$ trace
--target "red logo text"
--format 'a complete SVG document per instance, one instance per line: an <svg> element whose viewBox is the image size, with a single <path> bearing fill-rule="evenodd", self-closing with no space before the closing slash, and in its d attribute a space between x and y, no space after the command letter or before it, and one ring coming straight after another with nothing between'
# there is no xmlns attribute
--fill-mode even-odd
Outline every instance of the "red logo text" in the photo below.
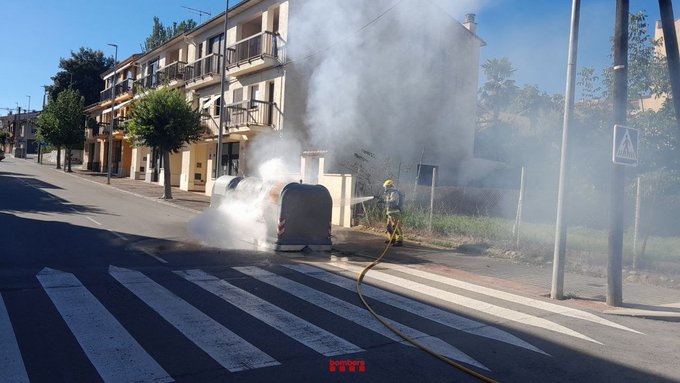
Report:
<svg viewBox="0 0 680 383"><path fill-rule="evenodd" d="M344 372L365 372L366 370L365 362L362 360L336 360L330 359L329 370L331 372L337 372L335 371Z"/></svg>

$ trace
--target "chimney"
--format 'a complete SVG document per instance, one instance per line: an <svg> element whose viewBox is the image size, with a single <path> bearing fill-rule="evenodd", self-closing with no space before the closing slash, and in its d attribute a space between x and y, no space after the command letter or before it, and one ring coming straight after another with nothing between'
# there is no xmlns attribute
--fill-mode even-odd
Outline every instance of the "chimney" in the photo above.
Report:
<svg viewBox="0 0 680 383"><path fill-rule="evenodd" d="M476 31L477 25L475 22L475 18L476 14L469 13L465 15L465 21L462 25L470 31L470 32L475 33Z"/></svg>

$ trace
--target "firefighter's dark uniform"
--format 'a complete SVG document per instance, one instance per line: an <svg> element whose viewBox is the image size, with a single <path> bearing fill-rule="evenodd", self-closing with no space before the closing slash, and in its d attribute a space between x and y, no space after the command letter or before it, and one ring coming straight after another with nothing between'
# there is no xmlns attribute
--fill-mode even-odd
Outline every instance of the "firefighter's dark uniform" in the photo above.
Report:
<svg viewBox="0 0 680 383"><path fill-rule="evenodd" d="M393 242L395 246L402 246L403 242L403 236L401 228L401 223L397 224L401 217L401 207L400 195L397 189L395 188L392 180L387 180L383 183L384 189L383 199L385 203L386 209L387 223L386 227L388 235L388 239L386 243L392 238L392 234L394 233L394 237Z"/></svg>

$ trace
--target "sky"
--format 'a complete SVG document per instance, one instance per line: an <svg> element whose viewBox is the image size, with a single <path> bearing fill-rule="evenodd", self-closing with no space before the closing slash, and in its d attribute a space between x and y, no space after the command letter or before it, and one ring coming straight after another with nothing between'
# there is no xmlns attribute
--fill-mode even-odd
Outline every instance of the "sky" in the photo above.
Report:
<svg viewBox="0 0 680 383"><path fill-rule="evenodd" d="M119 0L113 1L91 0L68 0L64 1L42 0L0 0L0 46L4 49L0 59L0 115L7 114L7 108L21 107L40 110L43 99L43 85L52 84L51 77L58 72L59 59L70 57L70 52L85 47L101 50L107 55L113 56L115 49L107 44L118 44L118 59L122 60L139 51L144 40L151 32L154 15L166 25L189 18L204 21L224 11L224 0ZM514 79L518 85L532 84L549 93L564 93L572 0L431 0L445 9L466 10L460 14L450 15L463 22L466 13L476 13L477 33L487 44L481 51L480 64L488 59L508 57L516 70ZM614 33L615 0L582 0L577 67L592 66L599 72L610 63L610 37ZM651 0L630 0L631 13L644 9L649 17L650 35L653 35L654 22L658 17L658 2ZM212 14L203 16L184 6Z"/></svg>

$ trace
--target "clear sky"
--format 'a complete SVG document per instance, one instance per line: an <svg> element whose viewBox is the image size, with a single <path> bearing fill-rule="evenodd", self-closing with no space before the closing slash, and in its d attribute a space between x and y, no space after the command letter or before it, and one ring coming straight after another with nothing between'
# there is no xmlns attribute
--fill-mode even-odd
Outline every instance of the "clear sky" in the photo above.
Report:
<svg viewBox="0 0 680 383"><path fill-rule="evenodd" d="M158 16L165 25L189 18L199 21L199 15L183 6L208 12L215 16L224 10L224 0L118 0L114 1L92 0L3 0L0 4L0 48L0 115L8 114L5 108L28 107L29 99L31 109L41 109L44 86L52 83L51 77L57 72L59 59L68 57L82 46L101 50L112 57L115 49L106 44L113 43L118 45L118 56L120 60L140 51L140 46L151 31L154 16ZM572 0L463 0L469 11L451 15L462 22L467 12L477 13L478 35L488 43L482 50L481 59L508 57L516 69L515 79L519 85L533 84L550 93L563 93L565 86L567 49ZM613 35L615 0L582 0L580 39L578 66L595 66L598 72L609 63L610 46L609 37ZM631 12L645 10L649 16L651 35L658 15L658 2L651 0L630 0ZM433 0L446 8L446 2L458 2L462 0ZM203 22L212 16L203 16Z"/></svg>

